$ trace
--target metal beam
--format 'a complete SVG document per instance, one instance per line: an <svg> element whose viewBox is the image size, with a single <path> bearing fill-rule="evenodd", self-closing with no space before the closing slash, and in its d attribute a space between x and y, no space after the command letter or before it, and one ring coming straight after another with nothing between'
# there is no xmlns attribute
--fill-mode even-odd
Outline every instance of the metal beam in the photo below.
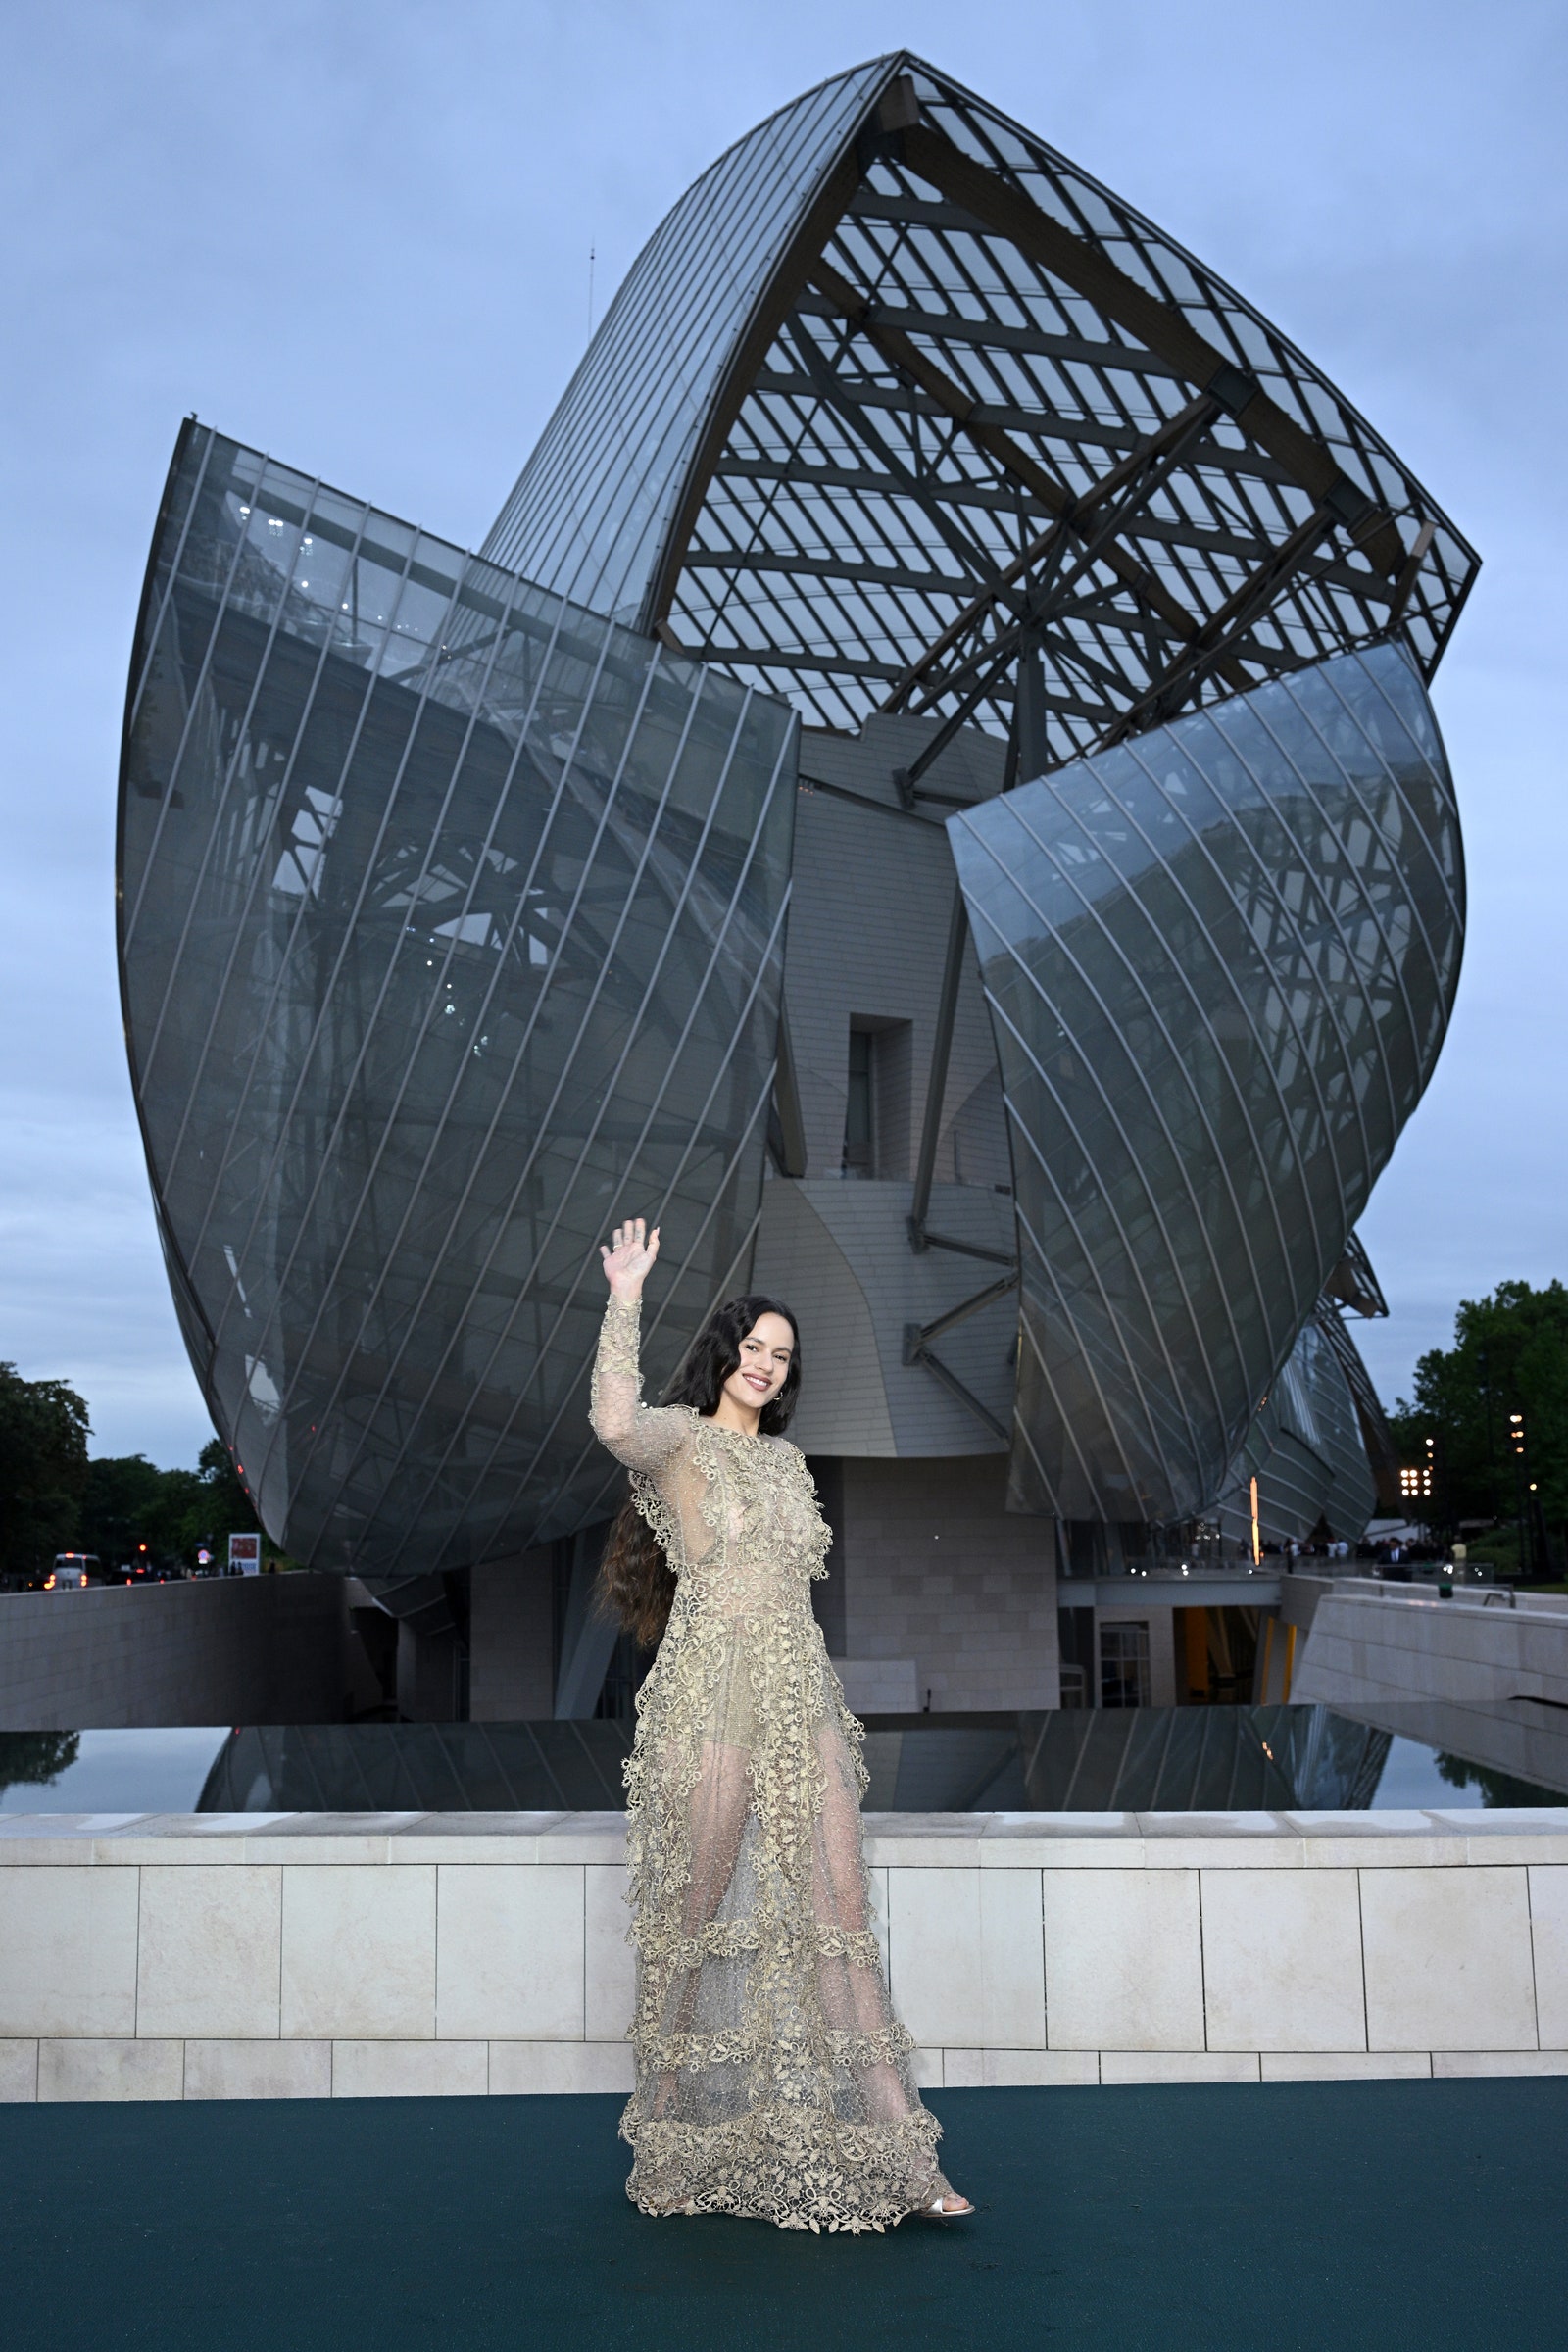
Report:
<svg viewBox="0 0 1568 2352"><path fill-rule="evenodd" d="M1053 361L1066 361L1144 377L1177 380L1179 372L1172 365L1142 347L1107 339L1098 340L1010 323L995 317L975 318L956 313L937 313L882 300L877 304L879 315L891 326L936 339L1016 352ZM799 299L799 307L805 310L820 299L828 310L826 299L806 291ZM891 206L880 218L898 220L900 216ZM982 225L971 220L961 224L972 233ZM860 209L852 205L851 218Z"/></svg>
<svg viewBox="0 0 1568 2352"><path fill-rule="evenodd" d="M1381 570L1395 578L1405 564L1405 551L1390 515L1347 475L1332 453L1298 424L1248 374L1197 330L1181 310L1147 290L1093 244L1048 215L1017 187L963 152L941 130L924 122L902 134L905 160L921 178L1094 304L1098 310L1171 363L1194 387L1214 393L1237 418L1245 432L1289 467L1294 477L1343 522L1363 524L1362 546Z"/></svg>
<svg viewBox="0 0 1568 2352"><path fill-rule="evenodd" d="M1326 504L1321 504L1234 592L1199 631L1190 646L1113 723L1097 749L1106 749L1147 726L1163 723L1185 703L1203 675L1229 654L1259 613L1340 518Z"/></svg>
<svg viewBox="0 0 1568 2352"><path fill-rule="evenodd" d="M688 572L755 573L765 572L849 581L860 588L897 587L924 596L948 598L966 595L973 585L970 578L951 579L934 572L882 564L866 558L824 558L796 555L755 546L749 551L704 548L689 551L685 567Z"/></svg>
<svg viewBox="0 0 1568 2352"><path fill-rule="evenodd" d="M1436 523L1429 519L1421 527L1412 545L1408 559L1396 584L1388 618L1390 629L1399 626L1436 533Z"/></svg>
<svg viewBox="0 0 1568 2352"><path fill-rule="evenodd" d="M881 321L877 305L823 260L811 271L812 284L983 450L1035 492L1040 501L1059 514L1072 505L1072 492L1026 452L1000 426L976 421L977 397L935 364L905 332Z"/></svg>
<svg viewBox="0 0 1568 2352"><path fill-rule="evenodd" d="M1020 578L1058 545L1065 531L1079 529L1099 507L1132 485L1151 463L1181 448L1218 413L1218 403L1201 394L1122 458L1085 491L1001 573L995 587L981 591L924 652L880 708L885 712L895 710L931 666L995 604L997 591ZM1151 482L1139 502L1144 505L1157 483Z"/></svg>
<svg viewBox="0 0 1568 2352"><path fill-rule="evenodd" d="M924 1367L960 1402L974 1414L1004 1444L1010 1440L1011 1433L967 1387L951 1368L927 1348L922 1347L911 1356L905 1356L907 1363Z"/></svg>
<svg viewBox="0 0 1568 2352"><path fill-rule="evenodd" d="M1059 516L1069 516L1077 502L1068 487L1051 474L1004 427L982 420L983 404L931 361L907 336L879 322L876 306L824 261L811 273L812 283L840 306L856 326L939 406L974 444L1031 491L1040 502ZM1191 637L1197 627L1193 616L1136 558L1114 544L1105 545L1100 559L1184 637ZM1031 429L1060 431L1055 421L1042 416Z"/></svg>
<svg viewBox="0 0 1568 2352"><path fill-rule="evenodd" d="M878 708L882 714L896 712L924 675L994 605L998 591L1015 582L1048 553L1066 527L1058 517L1031 542L999 575L996 582L979 591L901 677L897 685Z"/></svg>
<svg viewBox="0 0 1568 2352"><path fill-rule="evenodd" d="M835 654L827 656L809 648L737 644L727 645L713 640L684 641L681 648L688 658L720 666L730 663L745 664L748 668L780 669L833 676L862 677L885 682L899 674L895 662ZM1103 711L1094 714L1102 719Z"/></svg>
<svg viewBox="0 0 1568 2352"><path fill-rule="evenodd" d="M991 550L968 536L946 511L938 487L920 481L875 428L869 416L859 412L852 393L817 348L803 323L797 320L798 332L792 337L808 379L820 400L868 447L888 469L886 489L896 489L920 507L958 560L979 581L994 581L998 567Z"/></svg>
<svg viewBox="0 0 1568 2352"><path fill-rule="evenodd" d="M801 786L903 821L910 821L932 828L940 826L941 819L920 814L917 810L893 803L885 802L801 770L799 776Z"/></svg>
<svg viewBox="0 0 1568 2352"><path fill-rule="evenodd" d="M787 1009L781 994L779 1009L774 1086L770 1104L767 1142L781 1176L799 1180L808 1173L805 1127Z"/></svg>
<svg viewBox="0 0 1568 2352"><path fill-rule="evenodd" d="M1098 563L1127 578L1125 553L1111 544L1161 488L1195 437L1213 415L1215 404L1203 395L1151 440L1144 450L1122 461L1063 517L1057 532L1075 531L1082 542L1069 559L1053 566L1050 578L1024 594L1020 626L1000 632L991 647L980 647L956 670L928 685L915 709L923 711L955 690L967 669L996 651L1041 641L1045 630L1067 611L1080 583ZM1218 656L1229 683L1240 692L1251 684L1226 648ZM1201 634L1195 617L1184 612L1179 638L1190 645ZM1051 551L1059 558L1064 541L1054 535ZM1117 677L1114 690L1126 691L1125 682ZM1125 628L1127 615L1115 615ZM1026 764L1025 773L1041 772Z"/></svg>
<svg viewBox="0 0 1568 2352"><path fill-rule="evenodd" d="M927 1228L924 1237L926 1248L941 1250L950 1253L969 1256L984 1262L1012 1267L1017 1263L1016 1252L1000 1250L940 1234Z"/></svg>
<svg viewBox="0 0 1568 2352"><path fill-rule="evenodd" d="M1002 1298L1017 1287L1019 1274L1015 1264L1007 1273L924 1326L911 1323L905 1326L903 1359L906 1365L915 1362L930 1342Z"/></svg>
<svg viewBox="0 0 1568 2352"><path fill-rule="evenodd" d="M807 278L810 266L832 233L863 177L861 165L852 145L828 174L812 203L808 207L732 354L690 461L681 494L650 585L640 625L647 633L671 611L687 549L707 498L714 467L768 350Z"/></svg>

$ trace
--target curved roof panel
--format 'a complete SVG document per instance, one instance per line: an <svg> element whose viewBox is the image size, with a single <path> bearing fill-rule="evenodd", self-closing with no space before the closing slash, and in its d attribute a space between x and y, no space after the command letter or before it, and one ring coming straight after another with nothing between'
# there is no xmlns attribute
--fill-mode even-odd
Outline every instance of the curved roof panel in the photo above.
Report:
<svg viewBox="0 0 1568 2352"><path fill-rule="evenodd" d="M996 1033L1013 1152L1022 1273L1022 1328L1012 1474L1017 1507L1074 1518L1183 1520L1210 1508L1264 1396L1272 1390L1435 1066L1458 982L1464 887L1452 785L1430 706L1405 651L1386 644L1271 684L956 815L948 824Z"/></svg>
<svg viewBox="0 0 1568 2352"><path fill-rule="evenodd" d="M855 140L859 123L898 61L886 58L825 82L767 119L717 160L680 198L635 261L481 552L595 609L635 622L711 404L766 295L775 272Z"/></svg>
<svg viewBox="0 0 1568 2352"><path fill-rule="evenodd" d="M1473 552L1387 444L1312 364L1233 289L1064 157L920 61L899 55L823 85L739 142L683 197L639 259L491 535L487 554L793 700L810 721L855 729L875 710L905 710L1013 734L1023 776L1399 629L1430 678L1477 567Z"/></svg>

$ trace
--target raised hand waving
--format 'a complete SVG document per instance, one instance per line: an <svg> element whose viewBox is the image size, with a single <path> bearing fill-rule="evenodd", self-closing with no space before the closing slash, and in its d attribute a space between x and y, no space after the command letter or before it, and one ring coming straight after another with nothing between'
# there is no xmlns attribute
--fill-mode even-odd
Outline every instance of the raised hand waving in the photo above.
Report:
<svg viewBox="0 0 1568 2352"><path fill-rule="evenodd" d="M660 1244L659 1228L648 1229L643 1219L635 1219L613 1228L612 1247L601 1246L601 1257L611 1292L615 1298L628 1303L640 1298L644 1283L658 1256Z"/></svg>

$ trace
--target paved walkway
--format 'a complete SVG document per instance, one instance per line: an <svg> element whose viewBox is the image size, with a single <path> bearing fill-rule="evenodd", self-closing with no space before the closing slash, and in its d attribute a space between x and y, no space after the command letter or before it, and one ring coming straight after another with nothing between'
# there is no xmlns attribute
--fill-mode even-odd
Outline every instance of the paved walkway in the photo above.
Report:
<svg viewBox="0 0 1568 2352"><path fill-rule="evenodd" d="M1060 2344L1126 2352L1463 2352L1561 2341L1568 2297L1568 2237L1560 2225L1568 2159L1568 2079L937 2093L953 2175L983 2208L964 2229L909 2225L883 2238L820 2239L724 2220L646 2222L625 2203L613 2098L0 2107L0 2275L7 2340L65 2352L829 2352L1020 2351Z"/></svg>

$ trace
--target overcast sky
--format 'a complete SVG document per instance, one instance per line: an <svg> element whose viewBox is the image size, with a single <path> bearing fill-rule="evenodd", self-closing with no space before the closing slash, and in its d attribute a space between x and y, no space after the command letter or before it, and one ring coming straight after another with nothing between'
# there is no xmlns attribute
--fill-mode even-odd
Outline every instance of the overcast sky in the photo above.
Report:
<svg viewBox="0 0 1568 2352"><path fill-rule="evenodd" d="M587 332L589 245L596 247L599 311L663 211L723 146L796 92L860 59L906 45L1004 107L1195 249L1303 346L1385 434L1480 549L1486 566L1435 689L1464 809L1472 914L1458 1010L1439 1073L1361 1226L1394 1312L1358 1334L1386 1397L1406 1387L1416 1354L1449 1336L1454 1303L1509 1278L1566 1276L1562 1163L1568 1119L1561 1020L1568 847L1563 576L1568 528L1563 403L1568 13L1560 0L941 0L640 1L416 0L58 0L7 12L0 75L5 189L4 675L0 698L0 1356L77 1385L90 1402L97 1450L190 1462L210 1431L179 1342L159 1257L122 1054L113 956L112 865L118 738L131 628L161 484L185 412L466 545L480 540L579 356Z"/></svg>

